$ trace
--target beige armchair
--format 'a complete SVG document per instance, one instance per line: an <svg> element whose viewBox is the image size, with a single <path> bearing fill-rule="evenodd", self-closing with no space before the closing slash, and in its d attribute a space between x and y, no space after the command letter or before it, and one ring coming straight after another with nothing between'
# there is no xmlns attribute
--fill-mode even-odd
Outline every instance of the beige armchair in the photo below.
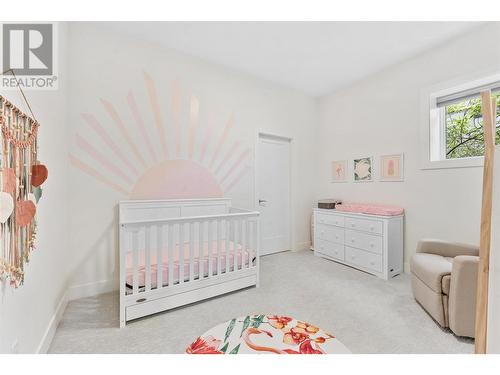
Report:
<svg viewBox="0 0 500 375"><path fill-rule="evenodd" d="M475 307L479 251L478 247L464 244L452 243L436 240L423 240L418 243L417 249L410 262L412 289L415 298L428 313L443 327L448 327L458 336L474 337L475 321Z"/></svg>

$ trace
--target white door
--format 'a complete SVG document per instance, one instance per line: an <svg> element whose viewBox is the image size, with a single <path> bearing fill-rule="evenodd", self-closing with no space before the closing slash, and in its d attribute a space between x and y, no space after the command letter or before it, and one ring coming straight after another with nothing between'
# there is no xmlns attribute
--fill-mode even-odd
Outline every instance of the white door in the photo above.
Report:
<svg viewBox="0 0 500 375"><path fill-rule="evenodd" d="M259 134L258 145L257 164L257 190L258 208L261 214L260 218L261 226L261 254L264 255L292 249L291 248L290 231L290 140L277 137Z"/></svg>

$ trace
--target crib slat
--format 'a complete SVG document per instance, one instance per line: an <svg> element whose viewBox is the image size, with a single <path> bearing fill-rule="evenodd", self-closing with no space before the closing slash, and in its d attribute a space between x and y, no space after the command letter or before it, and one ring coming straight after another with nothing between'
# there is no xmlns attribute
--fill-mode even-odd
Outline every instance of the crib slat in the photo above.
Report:
<svg viewBox="0 0 500 375"><path fill-rule="evenodd" d="M225 232L226 240L225 244L226 260L226 264L225 271L226 275L229 271L230 267L230 238L231 228L231 224L230 220L226 220L226 234Z"/></svg>
<svg viewBox="0 0 500 375"><path fill-rule="evenodd" d="M199 280L202 280L204 275L203 267L204 249L204 234L203 236L204 228L204 222L200 221L199 224L199 238L198 249L199 247L198 256L198 274Z"/></svg>
<svg viewBox="0 0 500 375"><path fill-rule="evenodd" d="M133 294L137 294L138 292L138 276L139 260L138 237L137 231L133 230L131 234L132 236L132 249L133 257L132 255L133 261L132 260L133 277Z"/></svg>
<svg viewBox="0 0 500 375"><path fill-rule="evenodd" d="M221 247L222 227L222 221L216 221L217 225L217 271L217 275L220 275L221 273Z"/></svg>
<svg viewBox="0 0 500 375"><path fill-rule="evenodd" d="M254 252L253 256L256 260L255 262L255 266L258 266L260 254L260 232L259 223L256 221L253 222L254 234Z"/></svg>
<svg viewBox="0 0 500 375"><path fill-rule="evenodd" d="M255 259L255 267L257 267L257 272L259 273L260 252L260 231L259 222L254 220L252 223L253 225L253 237L254 245L253 249L254 251L253 256Z"/></svg>
<svg viewBox="0 0 500 375"><path fill-rule="evenodd" d="M120 225L119 234L119 251L120 287L119 285L120 295L119 299L120 301L120 328L123 328L125 325L125 307L124 300L128 292L126 282L127 284L127 269L126 258L129 246L128 236L123 225Z"/></svg>
<svg viewBox="0 0 500 375"><path fill-rule="evenodd" d="M244 268L245 254L245 247L244 226L244 220L240 220L239 231L239 242L241 250L239 251L239 255L240 259L238 265L238 269L242 269Z"/></svg>
<svg viewBox="0 0 500 375"><path fill-rule="evenodd" d="M254 234L252 230L252 223L249 219L248 224L248 268L252 267L252 263L254 251L254 245L255 247L254 240Z"/></svg>
<svg viewBox="0 0 500 375"><path fill-rule="evenodd" d="M212 236L213 223L209 220L207 223L207 228L208 234L207 232L208 242L208 276L210 279L213 275L213 269L212 258L213 260L212 253L213 249Z"/></svg>
<svg viewBox="0 0 500 375"><path fill-rule="evenodd" d="M250 219L247 224L248 226L248 241L247 239L248 247L248 268L252 268L252 262L254 251L254 238L253 223Z"/></svg>
<svg viewBox="0 0 500 375"><path fill-rule="evenodd" d="M189 281L193 281L194 279L194 227L195 223L194 222L192 223L188 223L189 231Z"/></svg>
<svg viewBox="0 0 500 375"><path fill-rule="evenodd" d="M150 226L146 225L144 230L145 238L145 290L150 292L151 288L151 270L150 237Z"/></svg>
<svg viewBox="0 0 500 375"><path fill-rule="evenodd" d="M184 228L185 224L181 223L180 225L179 223L179 260L178 264L179 270L179 284L185 283L184 282L184 250L185 246L184 239Z"/></svg>
<svg viewBox="0 0 500 375"><path fill-rule="evenodd" d="M173 225L168 225L168 279L168 287L173 286L174 282L174 230Z"/></svg>
<svg viewBox="0 0 500 375"><path fill-rule="evenodd" d="M253 250L253 245L254 247L253 240L252 221L248 219L247 224L247 243L248 263L248 268L252 268Z"/></svg>
<svg viewBox="0 0 500 375"><path fill-rule="evenodd" d="M234 222L233 229L234 236L233 241L233 271L237 271L238 267L238 263L239 243L239 239L238 226L239 220L235 220Z"/></svg>
<svg viewBox="0 0 500 375"><path fill-rule="evenodd" d="M248 219L244 219L246 220L242 220L241 227L241 242L242 246L241 255L241 264L240 268L242 269L247 268L246 260L249 258L248 249Z"/></svg>
<svg viewBox="0 0 500 375"><path fill-rule="evenodd" d="M164 227L163 225L159 225L155 228L157 228L157 260L156 264L157 268L157 289L161 288L163 285L163 258L164 240L163 242L164 237L163 235Z"/></svg>

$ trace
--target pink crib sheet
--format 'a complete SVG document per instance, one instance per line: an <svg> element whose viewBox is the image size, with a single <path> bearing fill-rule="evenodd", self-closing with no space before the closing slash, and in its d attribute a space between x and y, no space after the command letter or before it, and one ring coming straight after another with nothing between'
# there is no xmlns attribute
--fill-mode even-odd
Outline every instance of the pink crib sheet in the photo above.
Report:
<svg viewBox="0 0 500 375"><path fill-rule="evenodd" d="M374 204L352 203L345 203L338 205L334 208L338 211L360 213L387 216L395 216L404 214L404 209L402 207L387 205Z"/></svg>
<svg viewBox="0 0 500 375"><path fill-rule="evenodd" d="M190 276L190 262L189 258L190 252L189 244L185 243L183 251L183 262L179 256L179 245L176 244L173 254L173 280L174 284L178 283L180 270L179 264L183 263L184 281L188 281ZM238 244L236 247L236 260L237 268L242 268L242 265L248 267L249 261L253 261L250 256L252 252L251 250L242 251L242 247ZM146 271L145 250L139 250L138 287L142 289L145 285ZM163 286L168 285L169 271L168 250L166 247L162 252L162 262L161 269ZM158 266L156 249L151 249L151 287L156 289ZM127 287L131 288L133 284L133 256L130 251L126 257L126 281ZM193 243L193 269L194 279L199 277L200 260L198 243ZM208 241L204 241L203 252L201 262L203 277L208 276L209 270L208 247ZM212 241L212 257L211 255L213 275L217 274L218 261L217 240ZM226 271L226 241L220 241L220 253L221 273ZM229 241L229 271L233 271L234 267L235 245L233 241Z"/></svg>

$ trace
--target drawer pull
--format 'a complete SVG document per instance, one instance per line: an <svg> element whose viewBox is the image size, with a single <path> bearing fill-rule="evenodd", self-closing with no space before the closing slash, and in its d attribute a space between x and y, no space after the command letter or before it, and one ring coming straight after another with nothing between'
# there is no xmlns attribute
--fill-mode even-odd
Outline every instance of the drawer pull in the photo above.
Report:
<svg viewBox="0 0 500 375"><path fill-rule="evenodd" d="M146 298L141 298L135 301L138 303L141 303L146 301Z"/></svg>

